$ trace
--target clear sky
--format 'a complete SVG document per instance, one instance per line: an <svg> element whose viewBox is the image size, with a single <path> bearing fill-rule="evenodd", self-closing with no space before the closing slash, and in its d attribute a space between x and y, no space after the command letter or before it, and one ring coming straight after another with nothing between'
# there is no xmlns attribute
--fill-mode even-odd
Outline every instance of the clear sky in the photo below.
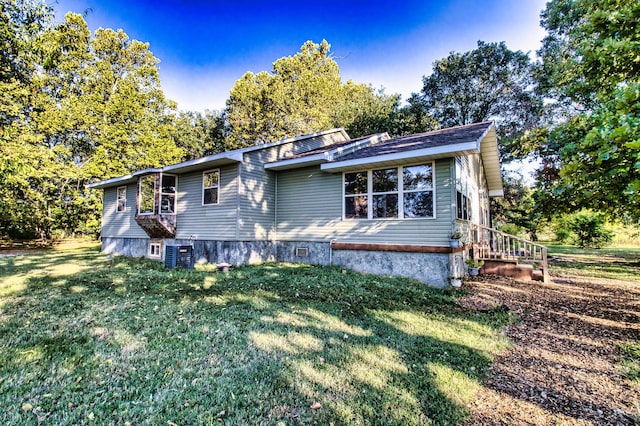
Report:
<svg viewBox="0 0 640 426"><path fill-rule="evenodd" d="M246 72L270 71L272 62L281 57L295 54L306 40L312 40L317 43L325 39L332 45L332 53L339 65L343 80L372 84L375 88L384 88L386 93L400 93L404 99L422 88L422 76L430 74L433 61L446 56L452 51L462 52L475 48L478 40L489 42L505 41L509 49L527 51L534 58L544 33L539 24L539 16L547 0L490 0L480 1L458 0L398 0L384 1L370 0L278 1L226 0L58 0L54 5L57 21L62 21L66 12L88 13L85 18L91 31L100 27L124 30L130 38L150 43L150 49L160 60L160 72L165 95L178 102L179 109L200 111L222 109L234 82Z"/></svg>

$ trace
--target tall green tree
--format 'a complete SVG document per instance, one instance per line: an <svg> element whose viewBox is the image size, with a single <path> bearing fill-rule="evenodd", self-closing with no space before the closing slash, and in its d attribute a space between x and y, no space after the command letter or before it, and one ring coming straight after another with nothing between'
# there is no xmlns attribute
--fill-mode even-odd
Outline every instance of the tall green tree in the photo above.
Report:
<svg viewBox="0 0 640 426"><path fill-rule="evenodd" d="M541 91L552 101L549 128L539 136L539 151L544 163L539 176L540 185L545 191L545 204L547 211L574 211L583 208L591 208L606 212L613 217L625 217L634 221L640 221L640 33L636 25L640 20L640 4L632 0L607 1L581 0L555 0L548 3L542 15L542 25L548 31L539 54L543 58L538 73Z"/></svg>
<svg viewBox="0 0 640 426"><path fill-rule="evenodd" d="M319 44L307 41L296 54L278 59L273 63L271 72L247 73L234 84L227 102L227 117L229 128L229 147L241 147L292 136L324 130L334 127L343 127L349 130L352 137L388 130L387 126L397 107L399 96L385 94L367 85L352 82L342 83L338 64L330 55L330 44L324 40Z"/></svg>
<svg viewBox="0 0 640 426"><path fill-rule="evenodd" d="M67 14L63 23L53 25L45 2L2 3L3 32L16 35L16 53L9 52L3 60L3 88L12 88L11 94L3 90L7 104L2 110L0 157L0 232L16 237L49 237L55 232L74 232L98 224L100 205L97 193L85 191L85 184L95 179L120 175L136 169L157 166L179 160L184 152L175 145L172 135L174 103L164 98L158 78L157 60L148 49L148 45L137 41L130 41L124 32L101 29L91 35L83 18L76 14ZM15 61L19 66L6 66Z"/></svg>
<svg viewBox="0 0 640 426"><path fill-rule="evenodd" d="M225 117L225 113L207 111L203 114L199 112L187 111L182 111L175 118L174 129L172 133L176 144L180 148L184 151L184 160L188 160L198 158L216 153L223 152L229 149L227 145L227 129Z"/></svg>
<svg viewBox="0 0 640 426"><path fill-rule="evenodd" d="M441 128L467 124L489 120L494 120L504 148L502 152L508 159L512 156L524 156L528 153L520 152L516 140L528 129L535 128L538 124L542 109L542 99L536 94L534 84L530 59L526 53L509 50L504 42L496 43L486 43L479 40L477 49L462 53L453 52L447 57L434 62L432 74L424 77L420 100L424 108L424 115L433 117Z"/></svg>

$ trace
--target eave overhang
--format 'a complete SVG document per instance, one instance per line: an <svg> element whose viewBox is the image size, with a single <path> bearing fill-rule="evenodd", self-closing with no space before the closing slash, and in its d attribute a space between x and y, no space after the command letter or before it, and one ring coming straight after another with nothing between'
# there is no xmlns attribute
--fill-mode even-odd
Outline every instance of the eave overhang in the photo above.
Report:
<svg viewBox="0 0 640 426"><path fill-rule="evenodd" d="M160 168L151 168L142 170L126 175L93 183L87 185L87 188L94 189L102 189L110 187L125 185L136 182L140 176L157 173L173 173L178 174L208 169L241 162L243 156L243 152L239 151L234 151L217 154L192 160Z"/></svg>
<svg viewBox="0 0 640 426"><path fill-rule="evenodd" d="M353 142L353 143L332 149L327 149L327 151L311 155L305 155L297 157L264 164L264 169L278 171L312 166L332 161L337 158L344 155L355 152L362 148L370 146L382 141L391 139L387 132L376 134Z"/></svg>
<svg viewBox="0 0 640 426"><path fill-rule="evenodd" d="M458 155L465 155L479 152L478 145L475 141L466 143L446 145L415 150L411 150L390 154L360 158L350 160L327 163L321 165L321 170L334 173L348 171L360 170L364 168L393 166L416 162L452 157Z"/></svg>

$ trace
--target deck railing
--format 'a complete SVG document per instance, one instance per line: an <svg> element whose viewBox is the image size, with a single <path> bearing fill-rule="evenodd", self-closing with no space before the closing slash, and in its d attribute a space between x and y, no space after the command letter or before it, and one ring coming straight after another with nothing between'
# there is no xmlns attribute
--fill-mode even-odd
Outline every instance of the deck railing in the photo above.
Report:
<svg viewBox="0 0 640 426"><path fill-rule="evenodd" d="M475 225L473 231L473 243L474 257L480 260L499 260L514 261L521 263L531 264L542 271L544 282L548 282L548 268L547 247L497 230L479 225Z"/></svg>

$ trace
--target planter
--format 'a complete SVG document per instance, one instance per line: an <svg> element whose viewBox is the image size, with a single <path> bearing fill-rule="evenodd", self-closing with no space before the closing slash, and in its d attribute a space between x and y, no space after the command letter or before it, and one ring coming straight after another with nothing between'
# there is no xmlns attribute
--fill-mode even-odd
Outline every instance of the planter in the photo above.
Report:
<svg viewBox="0 0 640 426"><path fill-rule="evenodd" d="M478 267L468 267L468 274L472 276L477 276L479 273L480 268Z"/></svg>
<svg viewBox="0 0 640 426"><path fill-rule="evenodd" d="M461 278L450 278L450 283L452 287L456 287L457 288L462 286L462 282Z"/></svg>
<svg viewBox="0 0 640 426"><path fill-rule="evenodd" d="M449 241L450 248L458 248L460 245L460 240L457 240L453 239Z"/></svg>

